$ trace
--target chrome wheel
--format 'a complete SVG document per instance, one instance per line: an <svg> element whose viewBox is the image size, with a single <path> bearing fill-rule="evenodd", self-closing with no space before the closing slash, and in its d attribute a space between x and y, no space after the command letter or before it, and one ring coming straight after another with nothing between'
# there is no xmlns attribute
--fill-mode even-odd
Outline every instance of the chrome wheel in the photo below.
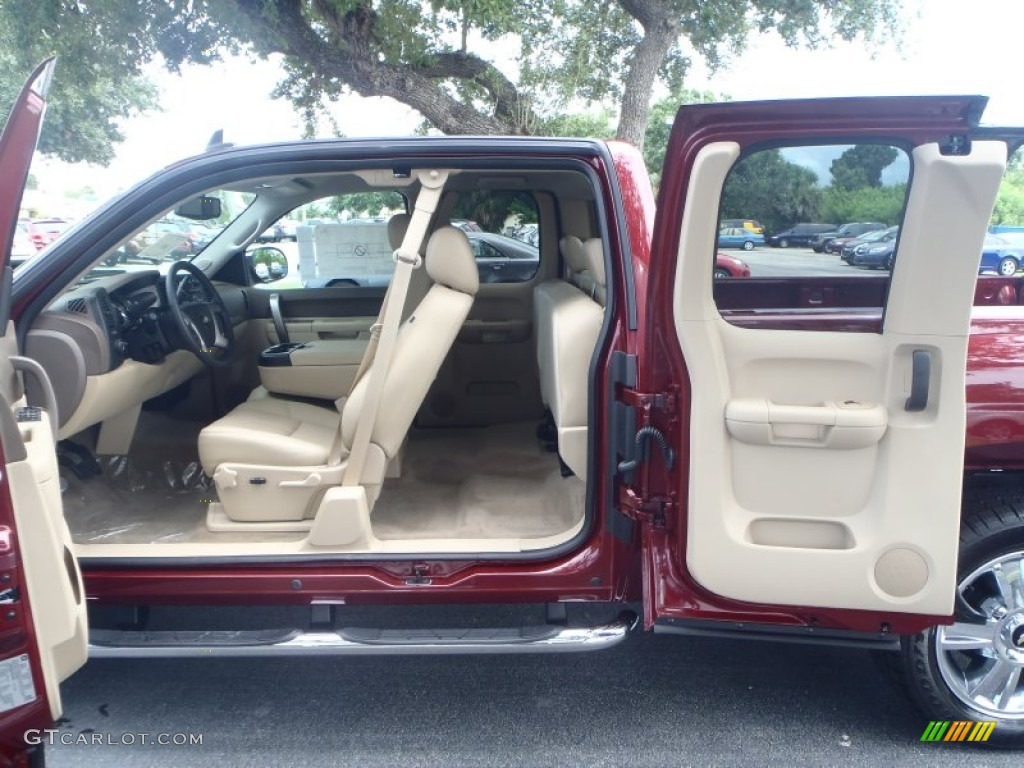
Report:
<svg viewBox="0 0 1024 768"><path fill-rule="evenodd" d="M1004 720L1024 720L1024 568L1024 550L995 557L968 574L958 585L959 620L952 625L937 628L934 638L938 670L946 686L962 703L982 716Z"/></svg>

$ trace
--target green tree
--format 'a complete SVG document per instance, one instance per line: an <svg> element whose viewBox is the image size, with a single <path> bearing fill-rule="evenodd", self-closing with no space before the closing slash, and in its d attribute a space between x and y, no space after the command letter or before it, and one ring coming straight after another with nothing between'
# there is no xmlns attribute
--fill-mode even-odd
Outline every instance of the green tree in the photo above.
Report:
<svg viewBox="0 0 1024 768"><path fill-rule="evenodd" d="M89 20L83 18L75 3L21 0L0 2L0 116L6 117L28 74L46 57L57 54L58 61L39 144L40 152L71 162L86 161L106 165L113 159L115 145L124 139L119 121L157 107L154 87L140 73L137 63L126 61L128 40L107 40L104 35L95 33ZM50 21L56 14L67 20L60 27L59 34L48 34ZM126 20L119 23L122 34L128 34ZM71 18L82 22L76 27L71 22Z"/></svg>
<svg viewBox="0 0 1024 768"><path fill-rule="evenodd" d="M358 193L343 195L332 198L326 202L325 206L331 217L339 217L344 211L354 216L364 215L371 217L379 216L384 210L404 209L406 205L405 199L400 193L392 191Z"/></svg>
<svg viewBox="0 0 1024 768"><path fill-rule="evenodd" d="M209 63L225 51L243 51L258 57L281 55L286 75L274 94L288 98L311 122L325 103L347 92L392 98L413 108L442 133L535 134L568 106L581 100L617 105L617 137L643 145L653 87L660 81L673 93L680 92L692 56L701 56L715 68L742 49L750 35L775 30L788 45L824 46L832 39L877 41L899 27L899 0L553 0L139 0L7 0L0 5L0 28L8 28L16 42L92 41L98 55L88 54L98 79L137 75L142 64L158 59L173 69L187 61ZM515 60L505 72L489 58L497 42L513 47Z"/></svg>
<svg viewBox="0 0 1024 768"><path fill-rule="evenodd" d="M881 178L883 170L895 161L899 155L899 151L892 146L877 144L857 145L845 151L837 159L832 162L830 168L833 186L845 190L855 190L865 187L881 187L882 183Z"/></svg>
<svg viewBox="0 0 1024 768"><path fill-rule="evenodd" d="M1017 165L1011 164L1006 171L997 196L992 217L992 224L1024 225L1024 169Z"/></svg>
<svg viewBox="0 0 1024 768"><path fill-rule="evenodd" d="M779 150L763 150L748 156L735 165L724 186L721 207L721 218L756 218L771 232L780 231L799 221L818 221L823 195L816 176L813 171L785 160Z"/></svg>
<svg viewBox="0 0 1024 768"><path fill-rule="evenodd" d="M881 187L863 187L856 189L846 189L834 186L824 190L821 208L821 218L826 221L837 222L874 221L892 225L898 223L902 218L906 192L906 184L900 184Z"/></svg>
<svg viewBox="0 0 1024 768"><path fill-rule="evenodd" d="M501 233L510 218L515 218L518 224L538 223L537 204L529 193L516 191L470 191L460 195L452 214L452 219L463 219L475 222L486 232Z"/></svg>
<svg viewBox="0 0 1024 768"><path fill-rule="evenodd" d="M657 186L660 182L660 178L672 124L679 107L684 104L719 102L731 100L726 96L719 95L712 92L685 89L677 95L670 96L652 104L642 149L646 166L653 182Z"/></svg>

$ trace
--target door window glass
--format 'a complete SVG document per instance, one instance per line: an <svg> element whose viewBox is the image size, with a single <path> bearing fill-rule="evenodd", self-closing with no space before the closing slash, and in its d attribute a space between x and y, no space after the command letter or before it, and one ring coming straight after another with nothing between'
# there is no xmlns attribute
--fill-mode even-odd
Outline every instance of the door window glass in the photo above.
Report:
<svg viewBox="0 0 1024 768"><path fill-rule="evenodd" d="M728 318L733 312L770 309L820 311L836 307L882 307L887 291L888 277L897 260L899 228L903 218L911 167L910 156L901 148L884 144L779 146L756 150L740 158L727 176L720 203L718 237L715 252L715 294L719 309ZM739 223L754 220L764 227L761 234Z"/></svg>

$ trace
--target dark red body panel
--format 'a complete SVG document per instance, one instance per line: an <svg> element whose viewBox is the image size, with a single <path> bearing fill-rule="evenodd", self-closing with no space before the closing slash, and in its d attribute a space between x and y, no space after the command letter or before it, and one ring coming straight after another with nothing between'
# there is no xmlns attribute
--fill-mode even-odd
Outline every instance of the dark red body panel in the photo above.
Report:
<svg viewBox="0 0 1024 768"><path fill-rule="evenodd" d="M168 604L308 604L312 602L362 603L538 603L565 601L619 601L640 599L639 564L635 543L612 535L606 522L610 503L604 483L594 483L592 533L575 553L544 561L398 561L377 563L328 561L282 566L247 565L216 567L188 565L153 568L111 568L84 562L81 567L89 596L106 602ZM640 152L625 144L611 144L614 169L595 159L587 160L600 179L605 209L611 212L607 224L613 259L618 260L649 250L650 228L634 226L633 209L648 210L642 221L653 224L653 199ZM611 395L606 390L604 371L611 351L632 351L635 333L627 332L625 279L620 269L609 280L609 290L615 292L613 325L598 360L594 402L603 404ZM595 446L606 445L607 420L597 418L594 431ZM595 447L594 477L605 476L604 451ZM426 575L431 584L406 583L416 574ZM613 213L624 206L628 227ZM612 173L618 175L614 182L621 204L613 193ZM627 243L628 253L617 246L620 241Z"/></svg>
<svg viewBox="0 0 1024 768"><path fill-rule="evenodd" d="M46 104L45 100L54 66L54 59L47 59L32 73L12 107L0 141L0 176L4 183L0 185L0 248L6 261L12 243L24 189L41 128Z"/></svg>
<svg viewBox="0 0 1024 768"><path fill-rule="evenodd" d="M641 596L639 541L624 541L609 534L607 523L609 504L603 483L595 483L593 532L577 553L544 562L459 562L453 561L369 563L320 562L301 565L207 567L115 568L86 562L83 569L89 595L105 602L189 604L426 603L472 603L639 600ZM611 282L616 295L614 326L601 357L595 395L599 404L615 394L605 392L603 371L611 349L633 354L649 343L662 350L655 366L642 372L641 386L653 386L671 376L686 403L686 378L675 369L680 363L673 329L645 322L651 300L667 301L671 280L662 278L657 286L649 284L655 205L641 157L631 146L610 142L613 170L596 160L589 161L603 182L606 210L622 210L622 220L612 215L608 223L613 258L630 264L639 323L633 331L627 325L624 275L615 275ZM743 325L859 331L880 329L885 279L868 277L856 280L824 278L718 281L715 290L721 306L730 308L731 319ZM649 597L661 605L671 600L689 617L728 621L877 629L882 618L869 612L782 608L734 603L705 593L665 557L651 562L667 579L644 573ZM1013 334L1024 334L1024 307L1019 322L1013 316L1002 323L980 314L972 340L968 391L973 426L1014 402L1020 404L1018 427L1024 425L1024 345L1010 345ZM1015 458L1024 469L1019 449L987 439L968 442L968 462L975 470L996 465L990 457ZM978 305L1017 304L1020 280L1008 277L979 280ZM596 419L597 478L610 469L601 463L607 441L605 419ZM674 526L662 531L645 529L646 545L661 551L668 545L664 537L681 535ZM913 631L942 617L912 617L892 631ZM681 441L687 433L686 408L669 431L670 440ZM432 580L430 586L406 583L418 570ZM664 479L653 476L646 480L666 493L672 493ZM618 200L613 199L610 172L615 174ZM750 310L754 306L771 306L771 310ZM625 254L617 245L626 242Z"/></svg>
<svg viewBox="0 0 1024 768"><path fill-rule="evenodd" d="M670 417L661 417L653 423L684 454L670 472L658 461L645 464L647 495L669 499L675 511L664 528L644 526L644 620L649 628L656 618L713 619L733 623L767 623L878 632L914 633L937 623L949 622L950 618L742 603L707 592L692 577L685 568L688 472L687 451L691 397L689 374L675 333L672 306L680 227L693 165L700 148L714 140L737 142L741 149L798 138L802 129L818 143L873 139L907 145L947 141L951 135L963 135L975 126L986 101L975 97L921 98L877 100L868 111L845 99L810 102L769 102L735 105L696 105L680 108L667 149L648 270L651 288L644 296L643 326L651 337L640 358L639 388L646 393L676 391L678 406ZM828 307L829 292L822 290L821 301L810 303L801 284L776 290L797 292L777 301L787 322L795 322L801 313L786 312L786 308L813 309ZM835 307L878 306L863 296L840 303L834 290L830 300ZM850 321L839 310L822 326L834 330ZM742 290L739 282L722 281L727 290ZM771 311L754 324L772 325ZM865 313L856 323L880 323Z"/></svg>

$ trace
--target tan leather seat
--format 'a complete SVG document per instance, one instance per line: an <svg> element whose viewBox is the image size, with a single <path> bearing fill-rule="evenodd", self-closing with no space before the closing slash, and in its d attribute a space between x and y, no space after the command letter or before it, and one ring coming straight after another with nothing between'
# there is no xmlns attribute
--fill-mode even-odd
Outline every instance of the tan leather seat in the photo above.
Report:
<svg viewBox="0 0 1024 768"><path fill-rule="evenodd" d="M579 273L576 280L576 284L595 301L603 307L606 303L606 285L603 241L599 238L590 238L582 243L582 252L584 267Z"/></svg>
<svg viewBox="0 0 1024 768"><path fill-rule="evenodd" d="M373 427L370 444L390 460L397 452L472 305L478 286L478 271L468 239L461 229L446 227L433 232L426 249L425 270L432 283L425 296L399 330L384 385L380 411ZM342 405L341 413L336 409L278 397L263 397L247 401L201 431L199 438L199 455L204 470L216 479L218 467L269 467L313 467L343 464L353 440L370 378L368 370ZM267 515L235 519L274 519L272 510ZM376 467L381 463L372 461L368 466Z"/></svg>
<svg viewBox="0 0 1024 768"><path fill-rule="evenodd" d="M590 381L590 364L598 339L603 320L603 309L578 283L595 289L598 284L593 275L594 265L587 259L586 244L569 235L560 242L569 280L549 280L536 287L534 297L535 325L537 337L537 353L542 399L550 410L556 426L559 454L566 465L581 479L586 479L588 436L588 413ZM604 247L598 238L590 247L592 252ZM600 274L603 279L603 249ZM601 296L604 290L602 278Z"/></svg>
<svg viewBox="0 0 1024 768"><path fill-rule="evenodd" d="M423 299L429 290L431 282L426 270L420 269L412 273L407 291L402 319L406 320ZM387 226L389 243L392 249L396 251L401 247L412 216L407 213L394 214L389 220Z"/></svg>
<svg viewBox="0 0 1024 768"><path fill-rule="evenodd" d="M199 449L202 467L211 476L218 465L227 462L254 464L278 464L286 466L313 466L326 464L332 448L338 438L341 414L335 409L274 396L263 396L244 402L225 416L203 429L199 436Z"/></svg>

